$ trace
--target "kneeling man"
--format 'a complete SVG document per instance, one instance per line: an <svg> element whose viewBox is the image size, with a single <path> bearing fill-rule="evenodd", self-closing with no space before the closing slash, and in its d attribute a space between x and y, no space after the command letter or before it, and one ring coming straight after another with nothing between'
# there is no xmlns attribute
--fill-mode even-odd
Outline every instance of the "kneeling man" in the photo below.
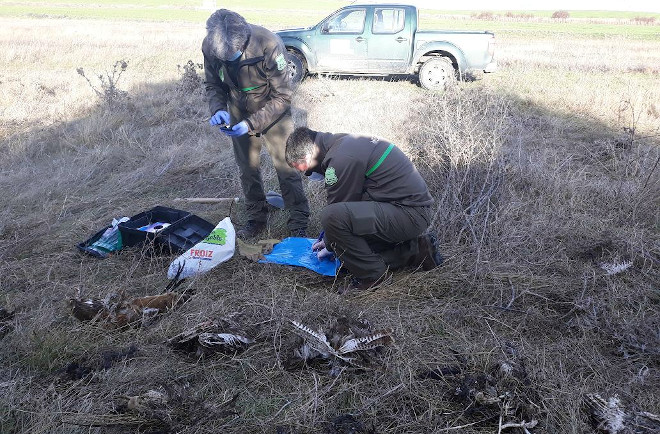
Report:
<svg viewBox="0 0 660 434"><path fill-rule="evenodd" d="M442 257L438 254L435 237L429 234L423 235L430 223L432 198L425 182L408 157L393 144L376 138L347 134L335 134L319 132L302 127L295 130L287 139L286 150L286 160L290 166L310 177L323 177L327 194L327 205L320 215L325 237L313 246L321 258L333 252L353 276L352 280L339 291L375 289L388 278L388 270L409 266L430 270L442 261Z"/></svg>

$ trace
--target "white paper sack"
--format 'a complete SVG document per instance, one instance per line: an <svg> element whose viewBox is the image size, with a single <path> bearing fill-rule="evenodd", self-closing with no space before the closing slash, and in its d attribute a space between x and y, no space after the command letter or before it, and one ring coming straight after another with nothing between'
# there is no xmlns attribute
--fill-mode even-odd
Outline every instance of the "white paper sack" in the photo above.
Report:
<svg viewBox="0 0 660 434"><path fill-rule="evenodd" d="M168 279L174 279L182 263L184 267L178 279L182 279L207 272L219 264L228 260L234 255L235 247L235 229L228 216L222 220L206 238L181 255L170 264L168 272Z"/></svg>

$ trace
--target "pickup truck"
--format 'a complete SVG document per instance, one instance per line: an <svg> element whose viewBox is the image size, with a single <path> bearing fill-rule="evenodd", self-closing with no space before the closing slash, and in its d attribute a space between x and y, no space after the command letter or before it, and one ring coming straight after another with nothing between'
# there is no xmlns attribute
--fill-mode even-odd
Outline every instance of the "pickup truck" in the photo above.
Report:
<svg viewBox="0 0 660 434"><path fill-rule="evenodd" d="M434 90L443 89L460 78L469 70L482 70L487 73L496 71L497 64L494 58L495 36L491 31L418 31L418 10L413 5L389 4L354 4L339 9L313 27L276 31L286 46L289 71L294 82L301 82L306 75L320 73L358 75L417 75L421 87Z"/></svg>

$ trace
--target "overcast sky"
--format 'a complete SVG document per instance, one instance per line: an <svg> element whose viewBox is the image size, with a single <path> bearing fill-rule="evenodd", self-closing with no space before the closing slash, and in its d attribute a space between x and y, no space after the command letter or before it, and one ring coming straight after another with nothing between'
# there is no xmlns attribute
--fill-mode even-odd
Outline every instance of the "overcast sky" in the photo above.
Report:
<svg viewBox="0 0 660 434"><path fill-rule="evenodd" d="M409 0L404 3L414 3L421 7L437 9L460 10L559 10L563 9L568 10L602 10L625 11L660 12L660 1L655 0L553 0L550 2L545 1L515 0L471 0L468 2L451 2L444 0Z"/></svg>

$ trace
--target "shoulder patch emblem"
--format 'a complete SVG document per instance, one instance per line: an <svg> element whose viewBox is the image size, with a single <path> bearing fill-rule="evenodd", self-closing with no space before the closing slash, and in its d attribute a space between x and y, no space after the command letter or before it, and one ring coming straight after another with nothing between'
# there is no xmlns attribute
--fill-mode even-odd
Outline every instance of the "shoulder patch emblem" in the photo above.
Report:
<svg viewBox="0 0 660 434"><path fill-rule="evenodd" d="M277 68L278 70L282 70L286 68L287 66L287 62L284 56L284 54L279 54L275 59L275 60L277 64Z"/></svg>
<svg viewBox="0 0 660 434"><path fill-rule="evenodd" d="M325 184L329 186L331 186L337 183L338 179L336 175L335 169L332 167L328 167L328 168L325 172Z"/></svg>

